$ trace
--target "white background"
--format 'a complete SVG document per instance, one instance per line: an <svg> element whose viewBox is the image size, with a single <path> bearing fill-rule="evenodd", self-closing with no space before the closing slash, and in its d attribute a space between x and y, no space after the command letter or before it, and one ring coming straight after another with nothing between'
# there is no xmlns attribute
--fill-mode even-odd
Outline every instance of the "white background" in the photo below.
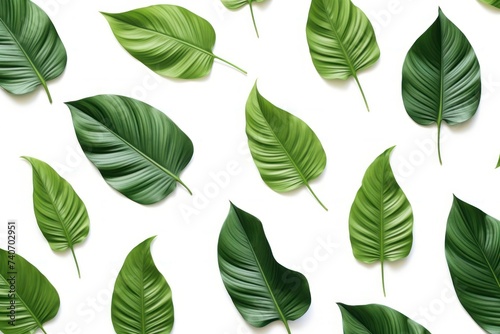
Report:
<svg viewBox="0 0 500 334"><path fill-rule="evenodd" d="M56 287L61 297L61 311L44 327L49 334L114 333L110 316L110 298L117 273L130 249L150 236L159 235L151 248L155 262L172 287L175 309L174 333L215 333L219 334L286 333L279 321L263 329L254 329L245 324L226 293L218 272L216 247L218 235L228 211L230 201L261 220L276 257L284 266L304 272L310 283L313 304L304 317L290 324L293 334L342 333L341 315L335 303L359 304L378 303L393 307L426 326L433 333L483 333L455 299L444 254L444 233L453 193L495 217L500 217L500 171L494 169L500 152L500 79L498 37L500 12L472 0L356 0L375 26L382 56L376 65L358 75L373 111L367 112L354 81L328 83L317 74L309 56L305 30L310 1L273 0L254 6L261 39L255 37L248 7L233 12L226 9L216 0L164 1L181 5L210 21L218 34L214 52L249 71L247 76L217 61L207 79L182 81L159 77L131 56L118 44L101 12L120 12L158 3L154 1L35 0L52 18L68 53L68 64L63 76L48 83L55 102L50 106L43 89L19 98L0 91L0 160L0 243L4 248L8 218L19 221L19 253L40 269ZM180 177L196 192L192 198L181 186L163 202L150 206L137 205L108 186L91 163L84 156L75 137L69 109L62 103L99 94L120 94L141 99L166 113L190 136L196 149L193 159ZM436 128L419 126L406 115L400 93L402 63L409 48L437 17L438 4L452 21L468 36L480 60L483 82L482 103L475 118L463 125L443 128L443 166L439 165L435 144ZM317 133L329 157L326 171L310 185L330 210L325 212L305 188L286 195L273 192L262 181L246 147L244 105L256 78L261 93L274 104L300 117ZM414 208L414 246L408 259L386 266L387 297L383 298L379 265L363 265L353 258L347 229L349 210L366 168L381 152L396 144L391 163L399 182ZM79 280L70 253L54 254L38 228L33 214L31 168L20 155L38 157L55 167L73 186L85 202L91 218L91 232L86 242L75 249L83 275ZM228 168L232 174L217 184L212 177L228 173Z"/></svg>

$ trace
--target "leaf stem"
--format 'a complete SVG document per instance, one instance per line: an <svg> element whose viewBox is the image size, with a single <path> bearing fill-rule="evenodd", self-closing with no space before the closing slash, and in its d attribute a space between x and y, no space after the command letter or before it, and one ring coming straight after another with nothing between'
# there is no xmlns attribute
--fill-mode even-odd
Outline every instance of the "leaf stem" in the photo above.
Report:
<svg viewBox="0 0 500 334"><path fill-rule="evenodd" d="M177 178L177 182L178 182L188 191L190 195L193 195L192 191L190 190L188 186L184 183L183 182L180 178Z"/></svg>
<svg viewBox="0 0 500 334"><path fill-rule="evenodd" d="M291 334L291 330L290 329L287 321L285 320L283 321L285 326L287 330L287 333L290 334Z"/></svg>
<svg viewBox="0 0 500 334"><path fill-rule="evenodd" d="M384 297L386 297L385 280L384 267L384 261L381 261L381 271L382 281L382 285L383 289Z"/></svg>
<svg viewBox="0 0 500 334"><path fill-rule="evenodd" d="M44 81L43 80L42 85L47 95L50 103L52 104L52 98L49 90L48 87L47 83Z"/></svg>
<svg viewBox="0 0 500 334"><path fill-rule="evenodd" d="M251 13L253 23L255 30L256 33L258 38L260 38L258 30L255 19L254 14L252 2L252 0L248 0Z"/></svg>
<svg viewBox="0 0 500 334"><path fill-rule="evenodd" d="M306 183L306 185L309 190L314 197L321 206L327 211L328 211L328 209L320 200L314 192L308 183Z"/></svg>
<svg viewBox="0 0 500 334"><path fill-rule="evenodd" d="M246 71L230 62L222 58L215 55L214 54L214 58L215 58L229 65L246 75L247 73Z"/></svg>
<svg viewBox="0 0 500 334"><path fill-rule="evenodd" d="M80 270L78 262L75 254L74 249L73 247L70 247L72 253L76 266L78 273L79 278L81 278Z"/></svg>
<svg viewBox="0 0 500 334"><path fill-rule="evenodd" d="M442 165L441 148L441 142L440 144L441 138L441 121L439 121L437 125L438 127L438 132L437 137L438 135L437 142L438 150L438 154L440 165Z"/></svg>
<svg viewBox="0 0 500 334"><path fill-rule="evenodd" d="M356 74L353 75L353 76L359 88L363 98L365 104L368 112L370 111L370 109L364 92L358 78Z"/></svg>

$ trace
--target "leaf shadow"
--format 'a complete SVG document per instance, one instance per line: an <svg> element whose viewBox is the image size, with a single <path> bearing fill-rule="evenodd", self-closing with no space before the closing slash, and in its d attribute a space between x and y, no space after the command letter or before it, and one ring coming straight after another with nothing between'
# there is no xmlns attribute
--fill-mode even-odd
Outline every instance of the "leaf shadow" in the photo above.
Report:
<svg viewBox="0 0 500 334"><path fill-rule="evenodd" d="M32 103L36 95L41 93L40 90L44 91L42 87L37 87L34 91L24 94L20 95L9 93L8 91L4 90L3 90L7 98L14 100L16 104L22 106L26 106ZM49 103L48 99L47 98L47 103Z"/></svg>
<svg viewBox="0 0 500 334"><path fill-rule="evenodd" d="M448 128L452 133L457 134L465 133L472 130L471 129L472 127L478 125L476 124L478 121L478 117L473 117L477 115L474 115L472 118L462 123L456 124L451 126L445 122Z"/></svg>
<svg viewBox="0 0 500 334"><path fill-rule="evenodd" d="M498 8L492 5L485 3L482 1L477 0L478 3L486 10L492 13L496 14L500 14L500 8Z"/></svg>

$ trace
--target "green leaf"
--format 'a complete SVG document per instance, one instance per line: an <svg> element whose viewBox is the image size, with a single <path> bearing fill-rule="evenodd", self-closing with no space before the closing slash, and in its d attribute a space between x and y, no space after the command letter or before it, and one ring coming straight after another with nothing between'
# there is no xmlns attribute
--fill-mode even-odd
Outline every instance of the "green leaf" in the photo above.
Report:
<svg viewBox="0 0 500 334"><path fill-rule="evenodd" d="M260 95L256 84L248 99L246 106L246 130L250 150L254 161L264 182L273 190L279 192L289 192L302 186L306 186L319 203L327 210L310 187L309 182L321 175L326 165L326 155L322 145L318 138L311 128L300 119L285 111L275 106Z"/></svg>
<svg viewBox="0 0 500 334"><path fill-rule="evenodd" d="M76 101L66 103L70 109L77 138L84 152L89 159L99 170L103 177L109 185L132 200L142 204L150 204L158 202L170 194L175 189L178 182L191 192L179 178L179 174L191 160L193 153L193 143L179 127L163 113L149 105L140 101L122 96L110 95L100 95Z"/></svg>
<svg viewBox="0 0 500 334"><path fill-rule="evenodd" d="M384 263L400 260L407 257L411 250L413 239L413 212L410 204L395 178L390 163L390 158L393 146L380 155L368 168L364 176L361 187L358 192L351 208L349 219L349 228L351 244L354 256L358 260L365 263L373 263L380 260L384 296L386 295L384 273Z"/></svg>
<svg viewBox="0 0 500 334"><path fill-rule="evenodd" d="M154 263L150 250L151 244L155 237L146 240L137 246L129 253L119 274L115 284L112 300L112 321L116 334L167 334L171 332L174 324L174 309L171 290L163 275L159 272Z"/></svg>
<svg viewBox="0 0 500 334"><path fill-rule="evenodd" d="M20 95L31 92L39 85L43 86L51 103L52 99L47 86L47 81L57 78L65 70L67 59L67 54L55 28L46 13L30 0L0 0L0 86L11 93Z"/></svg>
<svg viewBox="0 0 500 334"><path fill-rule="evenodd" d="M359 81L357 72L372 65L380 58L380 53L373 27L364 13L349 0L312 0L306 30L310 52L314 66L320 75L325 79L336 79L345 80L352 76L355 80L361 92L368 111L369 107L364 93Z"/></svg>
<svg viewBox="0 0 500 334"><path fill-rule="evenodd" d="M475 207L454 197L447 225L445 241L445 253L454 287L461 304L479 326L489 333L500 334L500 221L492 217Z"/></svg>
<svg viewBox="0 0 500 334"><path fill-rule="evenodd" d="M212 50L215 44L216 36L212 25L206 20L184 8L173 5L156 5L121 13L103 13L119 43L134 57L155 72L163 76L175 78L189 79L200 78L209 74L213 65L214 59L218 59L232 66L246 74L244 70L213 54Z"/></svg>
<svg viewBox="0 0 500 334"><path fill-rule="evenodd" d="M242 7L248 4L250 8L253 23L255 31L257 35L259 38L259 34L255 20L253 8L253 4L254 2L259 3L265 1L263 0L221 0L224 6L229 9L237 9Z"/></svg>
<svg viewBox="0 0 500 334"><path fill-rule="evenodd" d="M499 159L497 163L496 168L500 167L500 156Z"/></svg>
<svg viewBox="0 0 500 334"><path fill-rule="evenodd" d="M482 2L493 6L497 8L500 8L500 0L479 0Z"/></svg>
<svg viewBox="0 0 500 334"><path fill-rule="evenodd" d="M47 163L31 157L22 157L31 164L33 171L33 199L35 215L40 229L53 251L61 252L70 249L76 265L79 277L80 277L80 271L74 250L75 245L85 240L89 232L89 217L85 206L83 202L74 190L72 186L51 167Z"/></svg>
<svg viewBox="0 0 500 334"><path fill-rule="evenodd" d="M402 94L404 105L409 116L418 124L425 125L437 123L438 131L438 154L440 163L442 163L440 144L440 136L441 126L443 121L451 125L462 123L473 117L479 107L481 91L480 66L475 53L466 36L439 10L439 16L427 31L417 39L407 54L403 67L402 88Z"/></svg>
<svg viewBox="0 0 500 334"><path fill-rule="evenodd" d="M399 312L386 306L376 304L353 306L337 303L342 313L344 334L427 334L431 334L428 330Z"/></svg>
<svg viewBox="0 0 500 334"><path fill-rule="evenodd" d="M0 249L0 326L0 331L5 334L34 334L39 328L46 334L43 324L54 318L58 312L60 304L59 296L55 288L41 272L33 265L18 254L13 255L5 250ZM10 319L10 306L13 300L15 301L15 327L8 323ZM10 289L13 275L15 279L15 296L10 296Z"/></svg>
<svg viewBox="0 0 500 334"><path fill-rule="evenodd" d="M263 327L276 320L280 320L285 324L286 330L290 333L288 321L297 319L306 313L311 303L311 297L307 280L302 274L285 268L276 261L265 235L262 224L257 218L231 204L229 213L221 230L218 243L218 259L220 272L225 286L234 304L244 319L254 327Z"/></svg>

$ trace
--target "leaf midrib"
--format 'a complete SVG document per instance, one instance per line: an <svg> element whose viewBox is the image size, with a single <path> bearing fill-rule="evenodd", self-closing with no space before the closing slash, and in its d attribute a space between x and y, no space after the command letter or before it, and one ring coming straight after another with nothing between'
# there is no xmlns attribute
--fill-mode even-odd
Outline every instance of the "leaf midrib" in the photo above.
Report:
<svg viewBox="0 0 500 334"><path fill-rule="evenodd" d="M270 286L266 276L264 272L257 256L255 252L248 236L245 229L244 228L242 222L241 224L242 219L237 211L238 210L234 210L236 214L241 227L243 229L245 238L247 241L250 249L254 258L255 262L256 263L271 297L273 302L280 317L283 322L288 327L287 322L288 320L283 313L279 304ZM272 260L276 261L275 259Z"/></svg>
<svg viewBox="0 0 500 334"><path fill-rule="evenodd" d="M380 212L379 216L380 228L380 260L382 264L385 260L385 235L384 214L385 209L384 206L384 199L383 201L384 193L385 178L386 166L386 162L384 161L382 168L382 182L380 192Z"/></svg>
<svg viewBox="0 0 500 334"><path fill-rule="evenodd" d="M116 137L131 149L137 153L141 156L147 161L151 163L151 164L159 169L179 183L183 184L180 178L170 171L161 165L152 158L147 155L141 151L122 137L114 131L90 115L86 113L75 107L73 107L77 110L81 112L85 115L89 117L100 125L109 132Z"/></svg>
<svg viewBox="0 0 500 334"><path fill-rule="evenodd" d="M444 62L443 41L444 37L443 35L443 31L442 22L440 21L439 20L440 36L440 89L439 104L437 120L437 125L439 129L441 126L443 116L444 98L444 65L443 67Z"/></svg>
<svg viewBox="0 0 500 334"><path fill-rule="evenodd" d="M9 27L1 17L0 18L0 22L2 23L6 30L12 38L15 43L19 48L22 52L26 59L38 78L40 82L44 87L47 91L47 86L45 78L43 77L36 67L32 61L30 57Z"/></svg>
<svg viewBox="0 0 500 334"><path fill-rule="evenodd" d="M43 325L39 320L34 314L24 300L19 292L16 290L17 299L19 299L22 303L35 322L38 327L39 328L45 333L46 333L43 327ZM6 278L2 275L0 275L0 277L4 280L5 284L8 284L8 282Z"/></svg>

